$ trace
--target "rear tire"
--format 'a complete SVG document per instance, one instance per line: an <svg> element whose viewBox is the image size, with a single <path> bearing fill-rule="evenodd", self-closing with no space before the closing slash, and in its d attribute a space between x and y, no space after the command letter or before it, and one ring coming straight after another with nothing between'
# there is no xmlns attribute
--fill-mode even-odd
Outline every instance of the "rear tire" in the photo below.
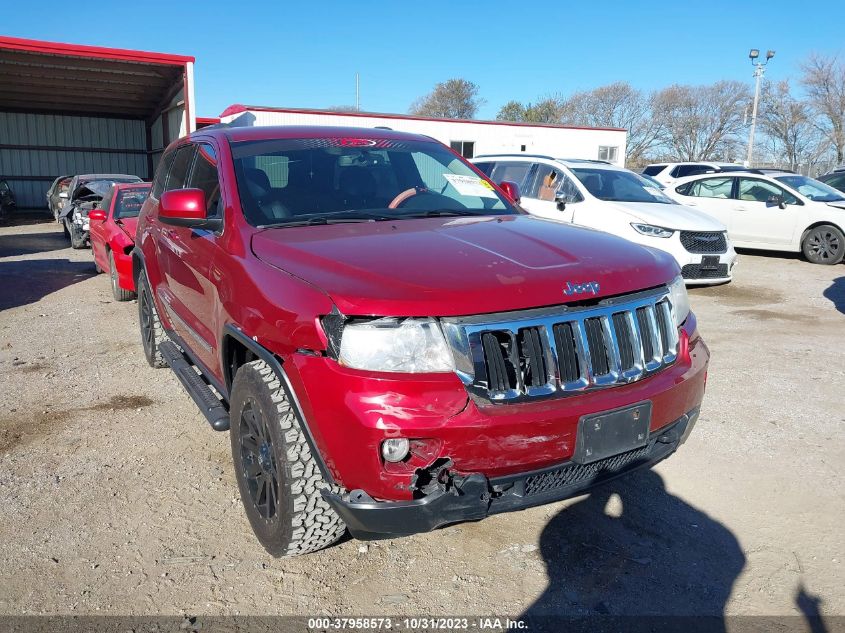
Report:
<svg viewBox="0 0 845 633"><path fill-rule="evenodd" d="M139 322L142 342L145 356L149 365L155 368L165 368L167 364L160 351L160 345L170 340L160 321L145 273L142 270L137 281L138 293Z"/></svg>
<svg viewBox="0 0 845 633"><path fill-rule="evenodd" d="M840 263L845 255L845 236L840 229L832 225L820 225L809 230L802 243L802 251L807 260L815 264L832 265Z"/></svg>
<svg viewBox="0 0 845 633"><path fill-rule="evenodd" d="M330 487L324 480L279 378L265 361L257 360L242 365L235 376L230 401L230 435L234 466L242 502L253 530L262 546L273 556L280 557L310 553L327 547L341 538L345 531L345 525L321 494L319 490Z"/></svg>
<svg viewBox="0 0 845 633"><path fill-rule="evenodd" d="M136 293L120 288L118 274L116 269L113 251L109 250L109 272L113 296L116 301L127 301L133 299Z"/></svg>

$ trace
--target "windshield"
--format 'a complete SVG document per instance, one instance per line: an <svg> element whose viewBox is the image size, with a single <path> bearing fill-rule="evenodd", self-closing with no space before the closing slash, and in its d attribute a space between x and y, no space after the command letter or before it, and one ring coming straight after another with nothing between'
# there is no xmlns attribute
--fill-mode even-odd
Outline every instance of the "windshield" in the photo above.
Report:
<svg viewBox="0 0 845 633"><path fill-rule="evenodd" d="M577 167L570 169L591 195L601 200L623 202L677 204L660 191L657 187L646 181L638 175L628 171Z"/></svg>
<svg viewBox="0 0 845 633"><path fill-rule="evenodd" d="M841 201L845 200L845 196L839 191L823 183L808 177L799 175L789 174L790 175L776 176L775 179L787 185L811 200L819 202L828 202Z"/></svg>
<svg viewBox="0 0 845 633"><path fill-rule="evenodd" d="M356 138L319 138L315 139L275 139L232 143L232 151L243 211L248 222L258 227L339 222L393 220L442 215L497 215L518 213L516 209L495 191L492 185L446 148L435 142Z"/></svg>
<svg viewBox="0 0 845 633"><path fill-rule="evenodd" d="M121 219L137 217L144 202L149 195L151 186L148 185L144 187L135 187L119 191L117 200L114 209L114 219Z"/></svg>

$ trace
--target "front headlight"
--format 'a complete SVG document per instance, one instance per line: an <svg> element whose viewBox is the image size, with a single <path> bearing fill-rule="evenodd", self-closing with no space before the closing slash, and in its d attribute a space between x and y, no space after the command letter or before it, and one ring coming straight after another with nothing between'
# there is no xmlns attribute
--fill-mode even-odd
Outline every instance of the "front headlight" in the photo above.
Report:
<svg viewBox="0 0 845 633"><path fill-rule="evenodd" d="M417 373L451 372L455 369L452 355L438 323L432 318L412 319L381 318L376 320L359 323L348 323L343 328L338 359L341 364L352 368L375 371Z"/></svg>
<svg viewBox="0 0 845 633"><path fill-rule="evenodd" d="M673 235L674 231L669 229L653 225L640 223L632 223L631 226L640 234L653 237L668 238Z"/></svg>
<svg viewBox="0 0 845 633"><path fill-rule="evenodd" d="M669 285L669 300L671 304L675 324L677 328L685 321L690 311L689 299L684 280L681 276L677 276Z"/></svg>

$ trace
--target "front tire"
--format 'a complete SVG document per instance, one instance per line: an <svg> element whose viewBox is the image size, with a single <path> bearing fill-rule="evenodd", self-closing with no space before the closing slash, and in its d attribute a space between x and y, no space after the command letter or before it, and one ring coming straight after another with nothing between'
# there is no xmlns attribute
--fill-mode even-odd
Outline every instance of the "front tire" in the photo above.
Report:
<svg viewBox="0 0 845 633"><path fill-rule="evenodd" d="M832 265L840 263L845 255L845 236L840 229L832 225L820 225L809 230L802 243L802 251L807 260L815 264Z"/></svg>
<svg viewBox="0 0 845 633"><path fill-rule="evenodd" d="M113 296L116 301L127 301L133 299L136 293L124 289L120 287L118 274L116 268L113 251L109 250L109 273Z"/></svg>
<svg viewBox="0 0 845 633"><path fill-rule="evenodd" d="M85 239L79 226L74 223L70 223L67 229L70 239L72 249L82 249L85 245Z"/></svg>
<svg viewBox="0 0 845 633"><path fill-rule="evenodd" d="M163 368L167 365L160 350L160 346L169 339L159 318L148 282L145 273L141 272L137 281L139 320L142 343L145 356L149 365L154 368Z"/></svg>
<svg viewBox="0 0 845 633"><path fill-rule="evenodd" d="M230 435L234 466L243 505L252 528L262 546L273 556L280 557L309 553L325 548L338 540L345 533L345 525L320 493L320 489L328 487L313 456L302 429L279 378L265 361L257 360L242 365L235 376L230 401L231 428Z"/></svg>

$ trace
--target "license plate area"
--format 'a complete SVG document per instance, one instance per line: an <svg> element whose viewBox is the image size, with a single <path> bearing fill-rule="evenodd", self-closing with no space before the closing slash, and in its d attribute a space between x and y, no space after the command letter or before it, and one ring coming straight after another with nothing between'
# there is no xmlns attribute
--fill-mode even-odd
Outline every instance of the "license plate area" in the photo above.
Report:
<svg viewBox="0 0 845 633"><path fill-rule="evenodd" d="M700 266L701 270L717 270L719 264L720 258L717 256L703 256Z"/></svg>
<svg viewBox="0 0 845 633"><path fill-rule="evenodd" d="M642 447L648 443L652 407L652 403L648 401L621 409L583 417L579 420L576 441L576 447L573 459L576 463L586 464Z"/></svg>

